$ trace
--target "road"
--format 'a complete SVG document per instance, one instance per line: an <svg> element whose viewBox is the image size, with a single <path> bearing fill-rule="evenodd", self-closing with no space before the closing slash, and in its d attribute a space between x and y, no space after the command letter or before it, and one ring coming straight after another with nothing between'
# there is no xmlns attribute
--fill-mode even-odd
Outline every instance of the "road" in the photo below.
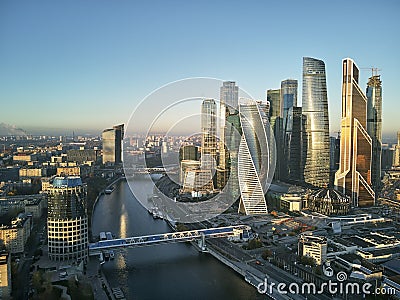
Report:
<svg viewBox="0 0 400 300"><path fill-rule="evenodd" d="M28 241L25 247L25 257L21 257L19 264L17 273L13 285L12 295L14 299L28 299L29 289L30 289L29 282L31 278L29 273L33 260L32 258L36 250L39 246L40 240L40 234L43 234L44 238L46 235L46 229L45 225L46 223L45 212L40 220L34 220L34 224Z"/></svg>

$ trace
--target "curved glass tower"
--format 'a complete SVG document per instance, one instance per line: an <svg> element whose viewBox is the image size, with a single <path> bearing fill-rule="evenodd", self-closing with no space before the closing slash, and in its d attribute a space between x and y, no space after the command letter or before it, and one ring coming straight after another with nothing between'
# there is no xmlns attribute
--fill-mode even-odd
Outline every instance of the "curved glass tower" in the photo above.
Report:
<svg viewBox="0 0 400 300"><path fill-rule="evenodd" d="M270 151L268 142L267 121L267 117L264 110L265 106L252 100L248 100L244 103L239 105L239 113L242 130L242 138L239 146L238 157L238 177L241 199L239 211L247 215L252 214L264 214L268 213L265 197L267 178L270 173L269 155Z"/></svg>
<svg viewBox="0 0 400 300"><path fill-rule="evenodd" d="M82 182L80 177L74 176L68 177L56 177L48 190L48 217L47 221L48 229L48 255L51 260L60 261L72 260L75 261L86 261L88 254L88 227L86 196L87 194L86 187Z"/></svg>
<svg viewBox="0 0 400 300"><path fill-rule="evenodd" d="M304 170L304 181L312 185L320 187L328 186L329 182L330 152L329 127L327 89L326 82L325 65L323 61L313 58L303 57L303 78L302 111L306 118L305 125L305 137L304 146L306 150L306 158Z"/></svg>

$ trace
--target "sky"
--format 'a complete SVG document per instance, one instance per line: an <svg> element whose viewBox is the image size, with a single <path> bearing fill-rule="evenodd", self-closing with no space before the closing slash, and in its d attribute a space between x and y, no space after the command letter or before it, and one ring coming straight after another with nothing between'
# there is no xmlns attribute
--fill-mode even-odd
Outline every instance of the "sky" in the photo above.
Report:
<svg viewBox="0 0 400 300"><path fill-rule="evenodd" d="M190 77L208 77L234 81L255 98L265 100L265 90L280 88L280 81L291 77L299 80L299 106L301 102L302 57L307 56L322 59L326 64L331 134L339 130L341 103L341 60L347 57L353 58L359 67L378 67L383 87L383 135L392 135L400 129L398 118L398 81L400 70L399 48L400 2L395 0L365 1L235 1L125 1L83 0L75 1L4 1L0 3L0 122L15 125L32 133L51 132L100 133L102 129L121 123L126 123L139 102L154 90L170 82ZM371 69L361 69L360 85L364 91Z"/></svg>

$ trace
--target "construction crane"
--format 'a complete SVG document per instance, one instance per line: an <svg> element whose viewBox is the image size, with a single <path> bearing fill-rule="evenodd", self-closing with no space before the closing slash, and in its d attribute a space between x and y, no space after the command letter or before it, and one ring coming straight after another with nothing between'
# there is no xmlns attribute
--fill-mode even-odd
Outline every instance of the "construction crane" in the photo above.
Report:
<svg viewBox="0 0 400 300"><path fill-rule="evenodd" d="M370 67L362 67L359 69L371 70L371 72L372 76L377 76L379 71L383 70L372 66Z"/></svg>

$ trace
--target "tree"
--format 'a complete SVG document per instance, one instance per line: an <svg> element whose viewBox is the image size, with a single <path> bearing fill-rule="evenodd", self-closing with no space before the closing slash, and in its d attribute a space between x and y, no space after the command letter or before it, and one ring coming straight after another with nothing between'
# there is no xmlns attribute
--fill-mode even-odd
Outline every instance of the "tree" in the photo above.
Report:
<svg viewBox="0 0 400 300"><path fill-rule="evenodd" d="M262 258L266 260L271 257L272 257L272 253L273 254L271 250L268 249L266 250L262 253Z"/></svg>
<svg viewBox="0 0 400 300"><path fill-rule="evenodd" d="M244 249L249 250L258 249L256 248L261 248L263 245L260 239L256 238L258 239L253 239L248 242L247 246L244 247Z"/></svg>
<svg viewBox="0 0 400 300"><path fill-rule="evenodd" d="M316 265L316 264L315 260L311 257L307 256L303 256L300 258L300 262L304 265L308 265L312 266Z"/></svg>

